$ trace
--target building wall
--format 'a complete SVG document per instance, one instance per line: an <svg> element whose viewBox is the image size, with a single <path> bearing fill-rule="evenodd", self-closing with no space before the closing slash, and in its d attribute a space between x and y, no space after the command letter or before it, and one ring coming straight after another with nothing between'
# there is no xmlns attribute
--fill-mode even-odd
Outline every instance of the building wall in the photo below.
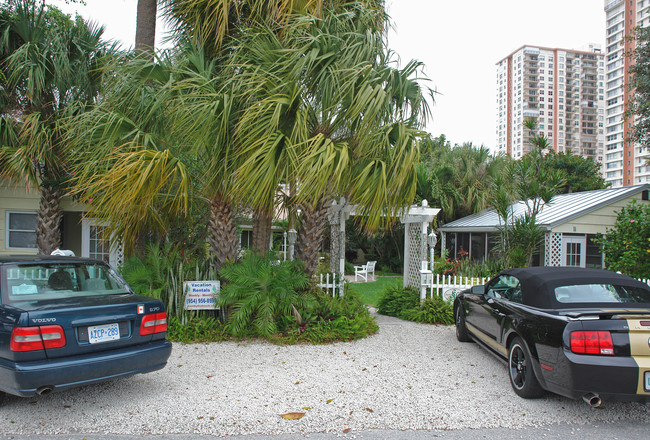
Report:
<svg viewBox="0 0 650 440"><path fill-rule="evenodd" d="M0 254L37 254L36 249L7 249L7 212L24 212L37 213L39 208L40 195L37 189L32 189L28 190L24 187L17 186L6 182L0 182ZM64 240L63 247L68 245L70 249L74 250L78 247L80 253L81 233L81 227L80 223L83 210L83 206L66 197L61 202L61 208L64 212L63 239Z"/></svg>
<svg viewBox="0 0 650 440"><path fill-rule="evenodd" d="M528 117L537 120L538 131L546 136L555 152L569 151L602 162L604 147L604 59L599 47L592 45L585 51L531 46L524 46L497 63L497 126L496 130L497 150L518 159L531 149L530 134L522 125Z"/></svg>
<svg viewBox="0 0 650 440"><path fill-rule="evenodd" d="M625 115L625 110L629 108L634 98L634 92L631 86L630 68L634 58L624 56L634 50L634 41L626 36L633 36L635 27L645 27L650 25L650 0L605 0L606 24L605 73L606 77L605 94L605 154L603 165L604 179L614 187L627 186L650 182L650 166L646 165L650 154L647 148L635 143L631 140L634 124L634 115Z"/></svg>

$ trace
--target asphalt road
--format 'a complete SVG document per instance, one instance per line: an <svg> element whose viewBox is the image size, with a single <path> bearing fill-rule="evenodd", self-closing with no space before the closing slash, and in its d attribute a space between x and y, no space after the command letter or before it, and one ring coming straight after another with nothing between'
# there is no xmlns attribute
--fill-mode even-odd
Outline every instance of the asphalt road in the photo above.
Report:
<svg viewBox="0 0 650 440"><path fill-rule="evenodd" d="M625 440L648 439L650 426L645 423L633 421L619 421L621 422L586 425L564 424L535 428L509 429L502 428L492 429L468 429L445 431L438 430L428 431L394 431L380 430L360 432L275 435L265 435L227 436L226 440L297 440L301 439L320 440L350 439L365 440L416 440L433 439L456 440L505 440L528 439L598 439ZM73 435L31 435L27 436L7 435L0 435L0 440L131 440L137 439L160 440L210 440L225 437L182 434L170 435L125 436L121 435L89 434L77 434Z"/></svg>

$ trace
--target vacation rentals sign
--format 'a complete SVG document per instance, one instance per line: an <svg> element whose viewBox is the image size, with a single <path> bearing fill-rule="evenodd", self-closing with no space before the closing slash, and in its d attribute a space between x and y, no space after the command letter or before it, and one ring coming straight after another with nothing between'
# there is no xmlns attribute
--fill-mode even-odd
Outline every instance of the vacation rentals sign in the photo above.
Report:
<svg viewBox="0 0 650 440"><path fill-rule="evenodd" d="M216 303L216 299L220 291L220 281L189 281L183 283L183 288L185 295L185 302L184 306L185 310L211 310L218 309Z"/></svg>

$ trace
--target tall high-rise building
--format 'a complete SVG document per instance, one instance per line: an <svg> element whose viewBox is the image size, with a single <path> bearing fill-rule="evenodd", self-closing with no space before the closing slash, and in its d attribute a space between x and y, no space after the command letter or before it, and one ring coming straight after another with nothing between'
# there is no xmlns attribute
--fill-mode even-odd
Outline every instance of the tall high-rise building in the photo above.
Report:
<svg viewBox="0 0 650 440"><path fill-rule="evenodd" d="M529 130L522 126L525 120L531 118L537 120L538 131L545 135L554 151L563 153L567 151L602 162L604 143L604 58L599 46L591 44L587 50L575 50L529 46L523 46L497 63L497 151L506 153L518 159L532 149Z"/></svg>
<svg viewBox="0 0 650 440"><path fill-rule="evenodd" d="M615 187L632 185L650 182L650 166L648 166L649 150L633 141L632 136L634 128L634 115L629 112L634 99L634 93L630 69L634 61L632 54L634 47L633 35L635 27L645 27L650 25L650 0L605 0L606 24L606 50L605 54L606 66L606 79L605 88L606 92L605 125L606 134L605 147L605 155L603 163L605 180Z"/></svg>

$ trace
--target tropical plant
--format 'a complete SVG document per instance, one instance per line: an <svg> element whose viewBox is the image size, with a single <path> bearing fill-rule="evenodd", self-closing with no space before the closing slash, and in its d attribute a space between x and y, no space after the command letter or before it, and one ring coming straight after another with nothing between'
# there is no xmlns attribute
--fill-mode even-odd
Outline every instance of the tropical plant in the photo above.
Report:
<svg viewBox="0 0 650 440"><path fill-rule="evenodd" d="M136 293L154 297L161 300L165 306L168 316L176 318L181 325L185 325L198 316L201 312L191 311L186 311L184 307L185 294L183 290L183 283L187 281L208 280L216 279L216 275L210 265L210 261L203 254L192 254L185 251L180 245L167 242L160 246L155 243L149 243L146 247L146 251L143 257L133 256L127 259L120 269L121 274Z"/></svg>
<svg viewBox="0 0 650 440"><path fill-rule="evenodd" d="M418 198L427 199L430 206L441 207L441 212L437 221L446 222L482 211L489 206L495 190L494 181L505 172L506 159L502 156L493 156L487 147L476 147L470 143L466 143L452 147L443 135L437 138L428 138L423 141L422 148L422 156L417 170L418 184Z"/></svg>
<svg viewBox="0 0 650 440"><path fill-rule="evenodd" d="M569 151L565 153L562 152L558 153L552 151L544 156L544 167L557 170L561 172L565 182L559 193L568 193L595 190L604 189L607 187L601 171L601 165L591 158L573 154Z"/></svg>
<svg viewBox="0 0 650 440"><path fill-rule="evenodd" d="M630 276L644 279L650 277L650 205L646 202L641 203L633 201L625 207L621 208L613 228L607 228L605 236L601 236L597 240L605 257L605 265L609 270L618 271Z"/></svg>
<svg viewBox="0 0 650 440"><path fill-rule="evenodd" d="M135 50L144 52L151 61L154 57L155 35L158 0L138 0L137 5L136 30L135 43Z"/></svg>
<svg viewBox="0 0 650 440"><path fill-rule="evenodd" d="M279 262L273 255L261 256L254 252L250 252L238 264L231 263L224 266L220 273L224 282L218 302L220 306L228 310L228 323L234 336L256 336L267 337L285 330L280 324L289 317L300 324L303 315L314 305L314 297L308 293L309 281L304 272L299 261Z"/></svg>
<svg viewBox="0 0 650 440"><path fill-rule="evenodd" d="M237 172L241 197L251 206L267 212L272 210L279 185L284 183L295 189L293 202L302 209L296 255L305 262L308 273L313 273L317 262L316 258L325 225L326 202L342 194L357 205L366 227L373 229L388 222L389 217L413 199L415 188L414 166L417 162L417 127L425 110L422 91L412 76L420 66L413 62L401 70L388 67L389 55L385 50L381 29L373 28L386 17L382 10L365 9L357 5L354 14L346 8L328 11L321 19L306 15L288 17L281 34L269 26L252 29L238 40L232 59L237 81L246 101L253 104L246 107L238 124L238 142L241 147L242 163Z"/></svg>
<svg viewBox="0 0 650 440"><path fill-rule="evenodd" d="M551 201L552 197L559 193L565 184L566 180L561 172L545 165L545 152L549 147L548 141L544 134L536 134L536 121L528 118L523 125L530 131L528 138L532 145L532 149L519 160L509 160L504 177L497 178L494 183L495 187L492 203L500 219L501 225L500 229L501 239L497 248L500 252L506 267L531 266L534 254L539 248L544 237L544 233L536 223L536 219L543 206ZM523 205L523 212L515 213L519 203Z"/></svg>
<svg viewBox="0 0 650 440"><path fill-rule="evenodd" d="M638 142L647 147L650 143L650 28L646 27L640 27L636 29L635 38L636 47L631 55L634 59L630 72L633 79L634 95L634 102L631 110L625 109L634 114L634 137Z"/></svg>
<svg viewBox="0 0 650 440"><path fill-rule="evenodd" d="M61 121L72 115L82 113L98 96L100 80L100 66L103 55L112 50L101 39L103 29L87 23L78 16L74 21L57 9L36 0L12 0L3 4L0 25L0 59L2 63L0 74L0 114L2 130L0 152L0 175L17 183L27 182L40 191L40 202L37 227L37 246L40 253L48 254L60 246L62 214L60 204L68 171L67 159L64 153L64 131Z"/></svg>

